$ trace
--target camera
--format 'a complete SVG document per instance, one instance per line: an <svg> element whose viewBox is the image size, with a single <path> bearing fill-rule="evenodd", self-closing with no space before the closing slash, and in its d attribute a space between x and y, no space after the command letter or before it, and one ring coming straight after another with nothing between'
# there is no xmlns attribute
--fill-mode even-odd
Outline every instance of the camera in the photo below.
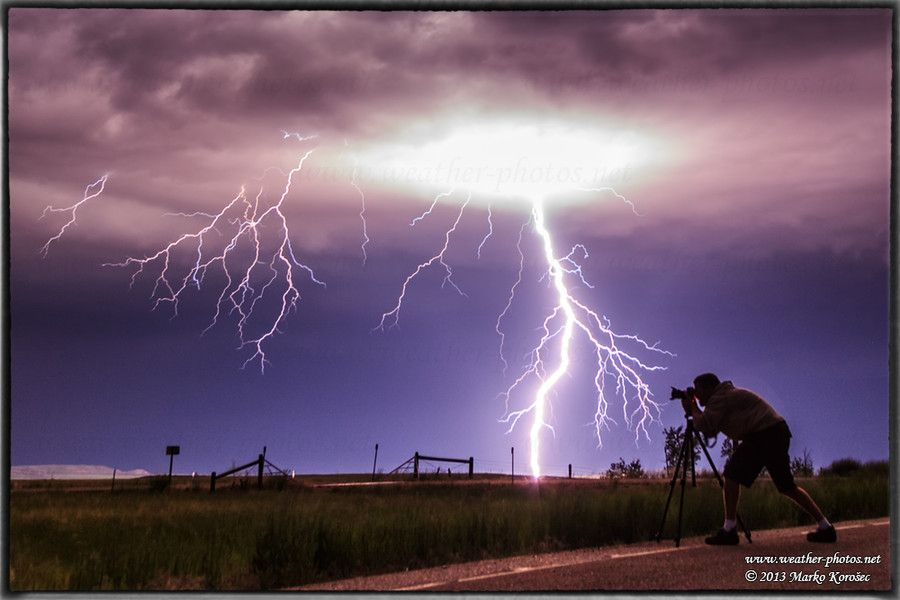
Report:
<svg viewBox="0 0 900 600"><path fill-rule="evenodd" d="M695 392L694 388L690 387L686 388L684 391L674 387L671 387L671 391L670 400L677 400L693 399Z"/></svg>

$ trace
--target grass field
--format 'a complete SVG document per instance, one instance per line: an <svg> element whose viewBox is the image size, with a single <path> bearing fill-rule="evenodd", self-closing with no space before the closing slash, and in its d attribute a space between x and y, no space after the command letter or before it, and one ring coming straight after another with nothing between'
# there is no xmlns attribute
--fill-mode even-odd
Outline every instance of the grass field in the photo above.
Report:
<svg viewBox="0 0 900 600"><path fill-rule="evenodd" d="M191 589L258 590L477 559L647 540L656 530L668 489L668 481L547 480L538 485L523 480L510 486L508 478L424 482L362 487L312 487L328 478L292 482L283 489L223 488L210 496L206 486L182 482L169 491L128 489L111 493L107 486L55 482L56 487L20 486L10 494L10 590L113 590ZM818 477L801 481L833 521L885 516L889 508L889 481L886 469L844 476ZM761 480L741 498L741 514L750 528L760 529L809 523L808 519L766 480ZM686 488L683 533L690 536L710 531L721 524L721 495L715 480L699 480L697 489ZM678 504L674 504L664 536L673 536Z"/></svg>

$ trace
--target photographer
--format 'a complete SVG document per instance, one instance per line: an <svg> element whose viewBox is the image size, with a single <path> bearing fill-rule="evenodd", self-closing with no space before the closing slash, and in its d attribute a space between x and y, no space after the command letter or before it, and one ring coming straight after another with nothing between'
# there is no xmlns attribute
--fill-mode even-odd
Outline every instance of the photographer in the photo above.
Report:
<svg viewBox="0 0 900 600"><path fill-rule="evenodd" d="M681 399L685 413L693 416L694 428L708 436L721 432L739 444L724 468L724 487L723 492L725 516L723 527L716 533L705 540L709 545L734 545L740 543L735 520L741 485L749 488L765 466L778 491L795 502L818 522L818 529L807 534L808 541L831 543L836 542L836 532L808 493L795 483L790 468L789 448L791 433L783 417L759 396L748 390L737 388L729 381L721 382L715 374L706 373L694 378L694 388L688 388ZM704 410L697 407L697 400Z"/></svg>

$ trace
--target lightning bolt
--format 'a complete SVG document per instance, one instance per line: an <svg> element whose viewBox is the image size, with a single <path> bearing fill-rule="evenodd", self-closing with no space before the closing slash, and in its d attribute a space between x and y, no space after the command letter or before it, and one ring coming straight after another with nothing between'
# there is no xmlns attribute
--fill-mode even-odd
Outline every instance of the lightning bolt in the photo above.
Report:
<svg viewBox="0 0 900 600"><path fill-rule="evenodd" d="M445 233L443 245L437 253L421 264L405 279L396 303L392 309L382 315L379 325L372 329L384 331L386 323L391 322L389 328L397 327L399 321L399 315L409 285L419 274L437 262L444 268L445 276L442 285L442 289L448 282L460 295L466 295L452 280L453 271L444 259L450 243L451 236L455 231L471 199L471 192L469 192L466 199L461 206L455 220ZM435 198L430 208L424 214L413 221L410 225L412 226L431 212L440 197L450 195L453 191L441 194Z"/></svg>
<svg viewBox="0 0 900 600"><path fill-rule="evenodd" d="M244 187L217 213L170 213L190 217L204 218L208 222L196 231L182 235L155 252L142 258L130 257L120 263L104 263L111 267L134 267L130 285L151 265L161 265L151 293L154 310L162 304L172 304L173 318L178 315L179 303L189 286L200 289L208 270L213 267L220 267L226 281L219 293L213 316L204 333L216 325L223 311L240 315L237 326L240 343L238 349L250 348L252 352L241 368L258 359L263 373L268 360L264 346L275 334L291 310L295 310L301 295L296 285L297 270L304 271L312 283L325 287L311 268L298 259L290 241L290 230L282 207L292 188L293 180L313 151L309 150L299 158L295 167L285 174L285 181L279 198L266 207L263 202L264 186L261 177L258 191L251 202ZM280 287L280 293L274 303L277 309L259 334L254 335L246 332L249 320L266 294L276 288L276 281ZM196 257L184 276L175 275L173 253L180 249L188 250ZM217 253L209 247L222 230L229 231L228 241ZM240 251L247 244L252 250L252 258L241 263ZM274 229L273 240L264 240L265 229ZM234 262L245 265L236 271L228 266ZM263 250L270 243L275 250Z"/></svg>
<svg viewBox="0 0 900 600"><path fill-rule="evenodd" d="M549 400L563 376L568 373L571 365L572 340L582 334L591 345L596 359L596 368L593 381L596 401L593 424L599 447L602 443L602 430L617 422L608 412L611 397L621 398L624 420L635 432L635 442L643 435L649 440L648 425L659 417L661 407L654 401L649 387L642 378L643 373L664 370L663 366L646 364L624 346L633 345L648 351L674 357L672 353L647 343L637 336L620 334L613 331L609 320L576 297L572 283L579 283L589 290L594 288L585 278L581 261L589 257L587 247L576 243L566 255L557 255L553 236L546 222L543 200L533 199L529 216L519 230L516 244L519 260L516 280L510 288L506 303L495 324L495 329L500 338L500 358L506 371L509 365L504 352L506 336L502 326L511 309L522 281L525 263L523 240L526 229L532 224L547 268L540 279L546 278L557 302L542 321L540 339L527 355L527 361L522 371L500 396L504 398L506 409L501 421L507 423L511 433L523 416L532 414L533 420L529 431L531 472L536 479L541 476L540 461L541 434L546 429L556 435L546 416L550 408ZM380 323L373 331L396 326L409 286L426 269L438 262L445 270L444 286L450 282L457 291L462 292L452 281L453 272L444 260L452 235L457 229L472 195L470 190L455 219L444 235L444 243L436 253L418 266L404 281L395 305L382 315ZM528 405L518 410L510 410L511 397L530 380L537 380L537 389ZM452 190L435 195L428 209L411 221L412 227L431 214L440 200L453 194ZM607 192L626 203L637 214L634 204L611 188L578 188L582 191ZM488 207L488 231L477 247L476 254L480 259L482 247L493 234L492 209ZM614 390L607 389L610 381L616 382Z"/></svg>
<svg viewBox="0 0 900 600"><path fill-rule="evenodd" d="M443 192L436 195L428 209L420 215L416 217L410 222L410 227L415 226L418 222L422 220L429 215L430 215L441 198L450 196L454 193L455 189L451 189L451 190L447 192Z"/></svg>
<svg viewBox="0 0 900 600"><path fill-rule="evenodd" d="M522 240L525 230L532 221L531 214L519 230L516 246L519 258L519 262L516 281L511 286L506 304L503 310L499 315L496 322L495 329L500 338L499 356L504 365L503 374L505 375L509 365L504 355L505 333L501 328L501 322L511 308L515 295L516 290L521 283L524 266L524 253L522 247Z"/></svg>
<svg viewBox="0 0 900 600"><path fill-rule="evenodd" d="M351 186L356 190L360 197L361 209L358 214L362 225L362 234L363 240L361 246L361 250L363 257L363 264L365 265L367 261L367 256L366 245L371 241L368 235L366 213L366 198L364 193L358 184L357 176L358 172L358 160L354 156L353 163L353 168L351 178ZM349 144L344 139L344 145L347 146Z"/></svg>
<svg viewBox="0 0 900 600"><path fill-rule="evenodd" d="M638 216L643 216L637 210L635 204L624 196L618 193L614 188L610 187L587 188L581 187L574 188L579 191L587 192L602 193L607 192L613 194L618 199L629 206L634 214Z"/></svg>
<svg viewBox="0 0 900 600"><path fill-rule="evenodd" d="M43 219L48 213L69 212L69 219L60 229L57 234L53 236L41 247L40 252L45 259L52 243L60 239L68 228L76 223L78 208L87 202L101 195L104 190L109 174L105 174L97 180L86 186L81 200L70 206L63 208L55 208L52 206L45 207L39 219Z"/></svg>
<svg viewBox="0 0 900 600"><path fill-rule="evenodd" d="M297 132L289 132L285 130L280 130L283 136L283 140L294 138L298 141L302 142L318 138L318 134L314 134L305 136Z"/></svg>
<svg viewBox="0 0 900 600"><path fill-rule="evenodd" d="M492 208L489 204L488 209L488 213L487 220L489 229L488 232L481 241L477 248L476 253L478 259L482 258L481 257L481 251L484 245L487 241L493 234Z"/></svg>
<svg viewBox="0 0 900 600"><path fill-rule="evenodd" d="M506 400L507 414L501 421L510 423L510 433L523 415L533 414L533 422L529 431L530 447L530 464L533 477L540 478L540 434L545 429L555 432L545 419L549 395L569 368L571 361L571 343L577 331L583 333L593 347L597 360L594 382L597 403L594 418L594 425L598 446L602 445L601 430L616 422L608 413L607 378L616 381L615 395L622 400L624 420L635 432L636 442L642 432L649 439L648 424L657 419L661 409L653 399L649 387L641 377L641 373L664 370L662 366L646 364L619 346L618 342L632 342L647 350L675 357L672 353L646 343L638 336L617 334L610 327L610 322L575 297L566 280L566 275L575 275L587 288L593 288L584 278L578 255L587 259L588 253L584 245L576 244L568 254L558 258L555 252L553 237L546 223L542 200L535 199L532 206L531 216L547 265L546 273L556 298L556 304L543 322L541 339L529 354L531 358L522 373L502 395ZM523 409L509 412L509 397L521 384L534 375L540 383L531 403ZM507 305L497 323L497 329L513 300L516 288L521 281L521 230L519 243L520 263L519 275L511 290ZM546 366L553 351L549 342L558 338L555 365L548 374Z"/></svg>

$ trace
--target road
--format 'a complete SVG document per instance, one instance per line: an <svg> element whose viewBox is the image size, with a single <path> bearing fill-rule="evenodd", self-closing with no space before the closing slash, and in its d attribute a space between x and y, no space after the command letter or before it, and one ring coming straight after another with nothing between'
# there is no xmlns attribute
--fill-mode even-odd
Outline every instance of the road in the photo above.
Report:
<svg viewBox="0 0 900 600"><path fill-rule="evenodd" d="M890 528L888 518L839 523L837 544L811 544L805 540L806 527L753 532L753 543L749 545L742 536L740 546L712 547L704 545L702 537L685 538L677 549L672 541L655 542L480 561L405 572L316 584L298 589L327 591L476 591L480 592L640 590L649 591L678 590L762 590L885 591L891 589ZM854 563L867 558L871 563Z"/></svg>

